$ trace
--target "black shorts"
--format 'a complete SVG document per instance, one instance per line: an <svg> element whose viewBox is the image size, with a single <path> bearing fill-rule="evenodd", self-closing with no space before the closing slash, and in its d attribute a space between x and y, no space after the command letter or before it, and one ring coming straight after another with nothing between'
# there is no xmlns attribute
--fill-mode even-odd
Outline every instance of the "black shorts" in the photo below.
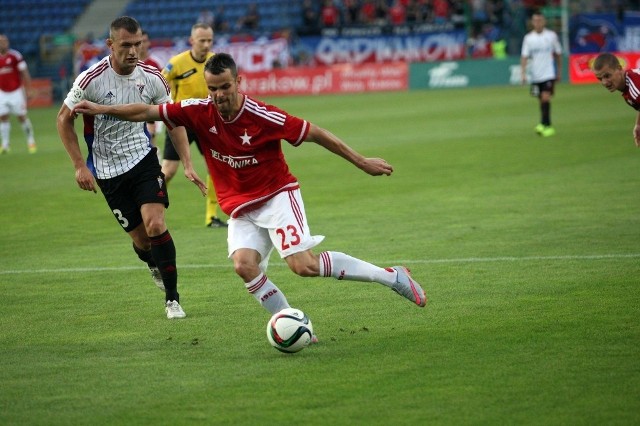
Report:
<svg viewBox="0 0 640 426"><path fill-rule="evenodd" d="M164 148L163 155L163 159L177 161L181 160L172 142L168 131L166 131L165 143ZM187 136L189 143L196 142L196 145L200 153L202 154L202 150L197 142L197 138L195 133L187 129Z"/></svg>
<svg viewBox="0 0 640 426"><path fill-rule="evenodd" d="M157 149L153 148L147 156L129 171L110 179L96 179L97 183L101 190L114 216L126 232L130 232L143 222L140 209L143 204L154 203L164 204L166 209L169 205L169 201L166 184L157 156Z"/></svg>
<svg viewBox="0 0 640 426"><path fill-rule="evenodd" d="M545 82L535 83L531 84L530 92L532 96L538 97L544 92L549 92L552 96L554 93L555 80L550 80Z"/></svg>

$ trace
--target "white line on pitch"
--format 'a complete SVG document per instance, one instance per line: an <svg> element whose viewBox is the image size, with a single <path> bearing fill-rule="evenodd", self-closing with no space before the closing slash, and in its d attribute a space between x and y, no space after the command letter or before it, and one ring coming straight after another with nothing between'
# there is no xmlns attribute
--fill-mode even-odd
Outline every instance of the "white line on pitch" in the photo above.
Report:
<svg viewBox="0 0 640 426"><path fill-rule="evenodd" d="M574 260L598 260L617 259L640 258L640 253L632 253L630 254L575 255L555 256L532 256L512 257L510 256L481 258L483 257L441 259L399 260L383 262L374 262L377 264L426 264L449 263L476 263L499 262L553 261ZM41 269L23 270L0 270L0 275L19 274L64 273L87 272L99 272L118 271L137 270L141 268L141 264L137 266L103 267ZM232 262L222 264L191 264L178 264L178 269L208 269L228 268L232 267ZM279 261L270 263L270 267L284 267L286 263Z"/></svg>

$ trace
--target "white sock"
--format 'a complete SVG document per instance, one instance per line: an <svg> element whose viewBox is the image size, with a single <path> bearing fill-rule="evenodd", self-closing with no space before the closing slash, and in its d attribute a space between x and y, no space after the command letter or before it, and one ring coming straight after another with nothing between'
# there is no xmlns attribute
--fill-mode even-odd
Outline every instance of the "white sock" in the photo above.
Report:
<svg viewBox="0 0 640 426"><path fill-rule="evenodd" d="M273 314L290 307L285 296L277 286L262 272L260 275L250 282L244 284L247 289L263 307Z"/></svg>
<svg viewBox="0 0 640 426"><path fill-rule="evenodd" d="M22 128L25 133L27 137L27 143L30 145L35 144L34 134L32 124L29 118L26 118L24 122L22 122Z"/></svg>
<svg viewBox="0 0 640 426"><path fill-rule="evenodd" d="M10 122L0 122L0 139L2 143L2 147L6 149L9 148L9 144L10 126L11 128Z"/></svg>
<svg viewBox="0 0 640 426"><path fill-rule="evenodd" d="M390 268L382 268L340 252L322 252L320 255L320 271L319 276L326 277L332 276L339 280L347 280L367 282L376 282L389 287L396 282L397 272Z"/></svg>

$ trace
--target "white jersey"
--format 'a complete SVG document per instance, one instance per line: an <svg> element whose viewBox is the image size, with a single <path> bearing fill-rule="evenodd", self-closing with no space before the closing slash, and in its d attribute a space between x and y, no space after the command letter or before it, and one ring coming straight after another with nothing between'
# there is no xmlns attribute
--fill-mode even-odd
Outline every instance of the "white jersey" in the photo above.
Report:
<svg viewBox="0 0 640 426"><path fill-rule="evenodd" d="M556 79L556 72L554 59L554 54L561 55L562 49L557 34L550 30L545 28L539 33L532 31L525 35L520 56L531 59L528 61L530 78L532 83L539 83Z"/></svg>
<svg viewBox="0 0 640 426"><path fill-rule="evenodd" d="M64 101L65 105L71 109L82 100L88 100L99 104L110 105L134 103L161 104L171 102L169 86L157 68L139 62L131 75L119 75L112 68L109 57L105 57L77 77L71 90ZM129 122L103 114L94 116L84 116L84 137L89 149L87 164L97 178L106 179L120 175L131 169L149 153L152 147L144 122Z"/></svg>

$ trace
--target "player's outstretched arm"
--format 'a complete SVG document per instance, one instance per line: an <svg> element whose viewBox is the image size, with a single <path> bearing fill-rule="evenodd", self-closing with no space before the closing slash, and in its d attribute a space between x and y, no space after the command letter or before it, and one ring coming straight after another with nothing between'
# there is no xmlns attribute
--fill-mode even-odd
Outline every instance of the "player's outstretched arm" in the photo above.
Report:
<svg viewBox="0 0 640 426"><path fill-rule="evenodd" d="M391 175L394 168L383 159L379 158L367 158L363 156L350 147L339 138L327 130L310 123L310 129L306 141L314 142L335 154L340 156L353 164L357 167L369 174L374 176L385 175Z"/></svg>
<svg viewBox="0 0 640 426"><path fill-rule="evenodd" d="M637 147L640 147L640 111L636 117L636 121L634 126L633 133L634 141Z"/></svg>
<svg viewBox="0 0 640 426"><path fill-rule="evenodd" d="M190 152L189 142L187 136L185 128L180 126L168 131L173 144L179 156L184 168L185 177L198 186L203 196L207 196L207 189L206 185L199 177L193 167Z"/></svg>
<svg viewBox="0 0 640 426"><path fill-rule="evenodd" d="M528 58L526 57L521 57L520 63L521 71L521 84L524 85L527 83L527 72L526 74L527 68Z"/></svg>
<svg viewBox="0 0 640 426"><path fill-rule="evenodd" d="M105 114L129 121L137 122L146 121L155 121L160 120L159 106L139 103L132 104L112 105L102 105L84 100L75 105L73 112L75 114L86 114L90 115Z"/></svg>

